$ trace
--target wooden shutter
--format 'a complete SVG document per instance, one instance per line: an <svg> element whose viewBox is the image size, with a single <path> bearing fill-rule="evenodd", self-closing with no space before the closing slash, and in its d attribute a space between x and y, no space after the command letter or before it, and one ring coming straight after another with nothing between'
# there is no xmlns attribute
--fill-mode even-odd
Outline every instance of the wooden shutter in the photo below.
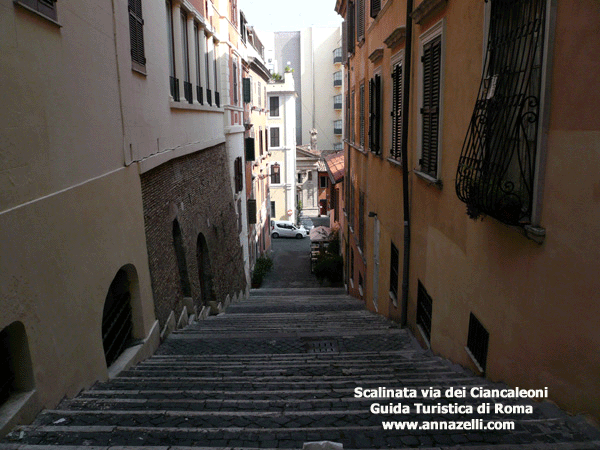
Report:
<svg viewBox="0 0 600 450"><path fill-rule="evenodd" d="M245 147L246 161L254 161L255 159L254 138L250 137L246 138L245 139Z"/></svg>
<svg viewBox="0 0 600 450"><path fill-rule="evenodd" d="M397 160L401 160L402 120L402 98L401 94L402 72L402 64L396 64L392 76L393 83L392 108L392 142L391 157Z"/></svg>
<svg viewBox="0 0 600 450"><path fill-rule="evenodd" d="M143 28L144 22L142 16L142 7L141 0L129 0L128 5L129 14L130 34L131 53L132 61L145 67L146 62L144 49Z"/></svg>
<svg viewBox="0 0 600 450"><path fill-rule="evenodd" d="M243 100L246 104L251 102L251 82L250 78L243 78Z"/></svg>
<svg viewBox="0 0 600 450"><path fill-rule="evenodd" d="M348 59L348 24L347 20L344 20L342 26L342 47L341 45L342 53L342 64L346 64Z"/></svg>
<svg viewBox="0 0 600 450"><path fill-rule="evenodd" d="M267 129L264 130L265 147L265 151L268 152L269 150L269 145Z"/></svg>
<svg viewBox="0 0 600 450"><path fill-rule="evenodd" d="M347 52L350 54L354 54L356 37L355 32L356 34L355 27L355 7L353 2L348 3L347 21L348 19L347 32L347 41L348 45Z"/></svg>
<svg viewBox="0 0 600 450"><path fill-rule="evenodd" d="M437 179L439 123L440 78L441 70L441 36L438 36L424 46L422 59L423 71L423 106L421 110L422 120L422 150L420 163L421 171Z"/></svg>
<svg viewBox="0 0 600 450"><path fill-rule="evenodd" d="M374 121L375 117L374 108L374 80L370 78L368 89L368 100L369 104L368 111L369 116L368 117L369 120L368 125L368 144L371 151L374 151Z"/></svg>
<svg viewBox="0 0 600 450"><path fill-rule="evenodd" d="M247 202L247 207L248 223L251 224L256 224L257 222L257 207L256 200L254 199L248 199Z"/></svg>
<svg viewBox="0 0 600 450"><path fill-rule="evenodd" d="M374 87L373 85L374 93L374 127L373 135L374 143L373 150L376 154L380 154L381 150L381 126L382 116L381 111L382 107L381 92L381 75L375 75L374 80Z"/></svg>
<svg viewBox="0 0 600 450"><path fill-rule="evenodd" d="M364 39L365 31L365 9L364 0L358 0L356 11L357 17L356 24L357 22L357 41L360 41Z"/></svg>
<svg viewBox="0 0 600 450"><path fill-rule="evenodd" d="M381 0L371 0L370 7L370 15L373 19L377 16L381 9Z"/></svg>

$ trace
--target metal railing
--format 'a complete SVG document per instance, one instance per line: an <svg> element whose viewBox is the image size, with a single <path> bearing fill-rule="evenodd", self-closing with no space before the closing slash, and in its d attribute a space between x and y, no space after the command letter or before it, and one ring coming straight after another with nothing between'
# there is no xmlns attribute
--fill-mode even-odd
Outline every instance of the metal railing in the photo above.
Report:
<svg viewBox="0 0 600 450"><path fill-rule="evenodd" d="M188 103L192 104L193 102L193 93L192 84L189 82L185 81L183 82L184 88L184 96Z"/></svg>
<svg viewBox="0 0 600 450"><path fill-rule="evenodd" d="M196 91L197 99L200 104L203 104L203 88L200 86L196 86Z"/></svg>
<svg viewBox="0 0 600 450"><path fill-rule="evenodd" d="M169 78L170 86L170 94L174 101L180 101L179 88L179 80L175 77L170 76Z"/></svg>

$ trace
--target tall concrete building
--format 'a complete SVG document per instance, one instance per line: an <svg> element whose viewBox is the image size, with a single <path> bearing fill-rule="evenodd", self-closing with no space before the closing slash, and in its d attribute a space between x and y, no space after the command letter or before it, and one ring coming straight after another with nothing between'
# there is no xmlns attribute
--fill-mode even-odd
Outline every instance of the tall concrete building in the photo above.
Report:
<svg viewBox="0 0 600 450"><path fill-rule="evenodd" d="M298 145L311 145L311 131L316 130L317 148L324 150L341 150L343 71L341 53L341 29L337 27L327 28L310 27L297 31L274 32L271 40L266 40L267 65L275 74L282 74L288 69L293 70L296 93L298 97L296 107L296 139Z"/></svg>

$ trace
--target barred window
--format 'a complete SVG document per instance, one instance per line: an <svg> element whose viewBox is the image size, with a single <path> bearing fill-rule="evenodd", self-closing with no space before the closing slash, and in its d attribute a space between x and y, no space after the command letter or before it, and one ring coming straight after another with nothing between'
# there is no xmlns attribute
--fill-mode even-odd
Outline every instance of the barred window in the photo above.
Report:
<svg viewBox="0 0 600 450"><path fill-rule="evenodd" d="M532 222L533 203L541 105L541 89L544 55L546 13L546 0L492 0L490 8L489 32L484 71L478 96L459 160L456 181L456 191L459 199L467 204L467 213L472 219L487 214L508 225L526 225Z"/></svg>

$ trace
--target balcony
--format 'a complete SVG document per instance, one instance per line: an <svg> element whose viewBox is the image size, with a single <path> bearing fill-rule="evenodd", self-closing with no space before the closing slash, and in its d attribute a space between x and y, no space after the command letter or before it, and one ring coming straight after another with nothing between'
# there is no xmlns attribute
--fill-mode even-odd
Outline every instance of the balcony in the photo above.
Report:
<svg viewBox="0 0 600 450"><path fill-rule="evenodd" d="M188 103L192 104L193 102L193 92L192 85L189 81L185 81L183 82L184 88L184 96Z"/></svg>
<svg viewBox="0 0 600 450"><path fill-rule="evenodd" d="M342 135L342 122L341 120L337 120L335 121L334 122L334 134L337 135Z"/></svg>
<svg viewBox="0 0 600 450"><path fill-rule="evenodd" d="M336 48L333 52L333 64L342 63L343 60L342 55L342 48L340 47L341 48Z"/></svg>
<svg viewBox="0 0 600 450"><path fill-rule="evenodd" d="M180 101L179 88L179 80L175 77L170 76L169 78L170 86L170 94L174 101L178 102Z"/></svg>
<svg viewBox="0 0 600 450"><path fill-rule="evenodd" d="M200 86L196 86L196 89L197 99L200 104L203 104L203 88Z"/></svg>
<svg viewBox="0 0 600 450"><path fill-rule="evenodd" d="M215 91L215 105L218 107L220 107L220 96L219 92Z"/></svg>
<svg viewBox="0 0 600 450"><path fill-rule="evenodd" d="M212 105L212 93L210 89L207 89L206 92L207 101L208 105Z"/></svg>

